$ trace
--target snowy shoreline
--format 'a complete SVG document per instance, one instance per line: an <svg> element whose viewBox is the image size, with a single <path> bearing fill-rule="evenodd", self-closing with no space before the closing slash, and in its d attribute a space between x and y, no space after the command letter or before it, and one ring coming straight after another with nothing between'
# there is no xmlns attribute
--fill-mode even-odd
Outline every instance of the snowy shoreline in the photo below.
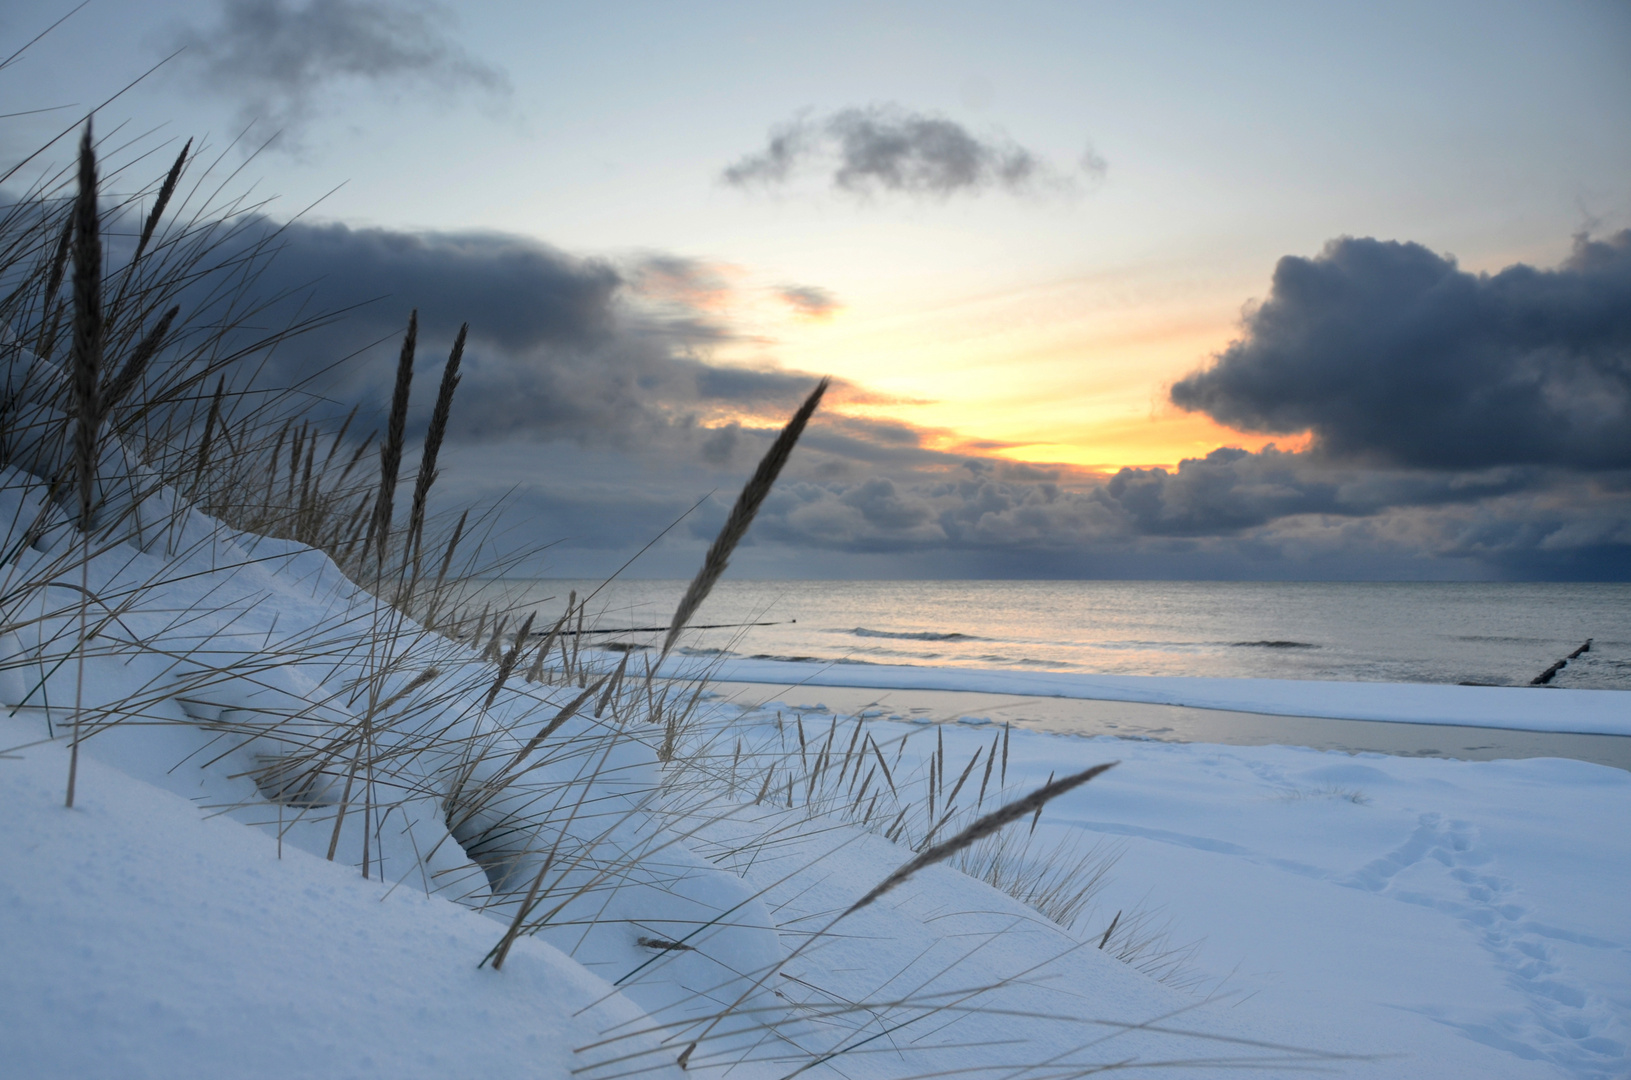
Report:
<svg viewBox="0 0 1631 1080"><path fill-rule="evenodd" d="M886 690L955 691L1130 702L1277 715L1565 733L1631 736L1631 691L1551 688L1460 686L1418 683L1380 683L1193 677L1111 675L872 665L726 659L709 666L710 677L718 681ZM696 662L672 661L663 667L664 675L697 669Z"/></svg>

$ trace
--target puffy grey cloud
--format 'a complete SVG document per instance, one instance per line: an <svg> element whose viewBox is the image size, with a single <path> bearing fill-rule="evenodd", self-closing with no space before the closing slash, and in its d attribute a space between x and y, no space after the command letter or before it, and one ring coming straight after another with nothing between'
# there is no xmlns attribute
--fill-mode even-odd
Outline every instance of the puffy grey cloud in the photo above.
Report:
<svg viewBox="0 0 1631 1080"><path fill-rule="evenodd" d="M1551 464L1511 464L1459 469L1385 463L1334 453L1222 448L1169 469L1125 469L1111 477L1004 461L999 443L946 454L911 424L826 411L816 418L754 528L752 564L772 573L776 559L858 560L875 571L996 575L1408 576L1631 577L1631 471L1595 471L1586 479ZM454 414L456 453L481 457L495 491L523 483L531 535L562 539L578 567L605 552L621 561L708 491L719 492L667 540L672 553L707 542L739 484L813 379L805 373L710 364L695 351L698 324L722 340L733 331L714 303L729 285L704 262L652 255L624 265L577 257L518 237L483 234L410 234L298 224L284 228L268 285L283 288L316 279L319 307L338 307L389 294L281 361L314 369L374 338L383 338L339 396L384 405L396 339L409 306L420 306L426 367L465 317L472 323L466 373ZM864 390L840 386L834 396L864 396ZM1583 247L1581 259L1614 257Z"/></svg>
<svg viewBox="0 0 1631 1080"><path fill-rule="evenodd" d="M943 197L998 188L1019 193L1043 183L1063 184L1063 179L1040 157L1003 135L978 136L953 120L887 105L844 109L817 120L803 115L772 130L765 148L731 163L722 173L723 181L736 187L771 186L786 183L805 163L818 163L831 168L831 183L840 191L859 195L892 192ZM1103 161L1090 153L1088 160L1102 173Z"/></svg>
<svg viewBox="0 0 1631 1080"><path fill-rule="evenodd" d="M839 306L837 299L831 292L816 286L802 285L785 285L776 290L776 295L797 313L810 318L823 318L833 313Z"/></svg>
<svg viewBox="0 0 1631 1080"><path fill-rule="evenodd" d="M1078 477L1073 485L1013 482L912 472L827 482L814 476L813 455L801 446L791 467L799 476L782 480L732 564L744 576L1260 578L1267 579L1481 578L1615 580L1631 579L1631 493L1552 487L1455 502L1395 506L1369 513L1300 513L1229 531L1181 535L1145 531L1132 513L1098 484ZM690 574L724 517L754 456L740 453L731 466L699 473L664 463L601 455L596 474L579 448L563 447L546 476L515 496L529 526L519 534L531 542L559 541L546 560L552 573L607 574L711 490L715 494L636 566L637 575L682 577ZM502 447L479 448L495 463Z"/></svg>
<svg viewBox="0 0 1631 1080"><path fill-rule="evenodd" d="M1295 515L1366 517L1401 507L1469 503L1546 486L1556 479L1550 471L1529 467L1502 467L1466 473L1342 466L1316 455L1280 451L1272 445L1256 453L1225 446L1202 457L1181 461L1176 470L1124 468L1108 480L1104 490L1141 534L1177 536L1231 536Z"/></svg>
<svg viewBox="0 0 1631 1080"><path fill-rule="evenodd" d="M1330 456L1429 468L1465 470L1497 465L1535 464L1581 469L1631 468L1631 234L1630 229L1602 241L1578 238L1572 256L1554 270L1515 265L1492 275L1470 273L1418 244L1347 238L1331 241L1317 258L1281 258L1268 299L1247 315L1244 336L1171 389L1172 402L1239 429L1277 433L1313 430L1316 450Z"/></svg>
<svg viewBox="0 0 1631 1080"><path fill-rule="evenodd" d="M506 76L500 71L469 56L450 35L448 10L423 0L310 0L302 6L285 0L222 0L216 23L180 30L173 41L206 87L238 98L245 119L267 121L294 133L318 111L319 102L338 84L348 80L429 84L445 90L472 88L500 96L510 90Z"/></svg>
<svg viewBox="0 0 1631 1080"><path fill-rule="evenodd" d="M502 233L419 233L297 221L280 227L268 222L262 227L277 231L277 251L260 284L289 289L311 284L326 307L349 308L347 321L360 330L388 332L404 322L406 307L419 307L422 324L433 333L450 333L466 320L480 337L512 352L543 346L589 348L617 332L616 296L626 283L623 273L606 261L574 257L537 241ZM380 298L392 303L370 304Z"/></svg>
<svg viewBox="0 0 1631 1080"><path fill-rule="evenodd" d="M731 291L724 275L707 262L650 253L620 262L578 257L537 241L509 234L416 232L246 218L239 222L225 258L264 242L276 252L254 271L254 294L283 298L255 314L256 326L275 325L320 312L339 312L341 317L286 342L264 362L261 378L276 385L300 385L328 399L312 407L341 413L359 403L367 420L378 416L389 399L399 341L410 309L418 309L420 385L428 385L462 322L471 328L449 437L474 442L565 440L719 463L756 448L810 390L817 375L783 369L720 364L709 360L709 349L736 335L718 304ZM893 449L905 429L887 422L854 421L843 432L863 453L871 441ZM839 381L828 400L869 400L864 391ZM414 416L422 421L429 411L429 389L416 396ZM719 429L736 422L741 438Z"/></svg>
<svg viewBox="0 0 1631 1080"><path fill-rule="evenodd" d="M796 551L826 550L893 559L906 577L924 560L990 576L1191 576L1279 578L1460 577L1627 579L1631 566L1631 474L1618 474L1618 485L1561 476L1554 471L1504 468L1469 474L1334 467L1304 454L1222 450L1171 469L1124 470L1107 481L1076 473L1059 482L999 477L981 461L955 475L924 469L822 481L810 466L772 495L755 527L756 540Z"/></svg>
<svg viewBox="0 0 1631 1080"><path fill-rule="evenodd" d="M582 258L524 238L482 233L438 234L247 221L240 241L274 234L281 252L258 276L256 292L286 296L256 321L275 325L280 313L351 308L345 319L280 347L265 375L276 384L312 380L340 358L358 354L321 385L336 413L355 403L382 413L406 312L417 306L422 319L417 408L426 413L439 362L461 320L472 323L440 499L492 499L513 490L516 527L493 542L521 549L559 540L552 568L607 574L711 490L715 492L644 566L683 574L719 525L736 490L814 377L806 373L713 364L699 341L731 339L729 312L716 304L729 280L704 262L652 255L621 262ZM895 575L1227 577L1631 577L1631 469L1575 470L1538 462L1448 469L1368 460L1367 454L1220 449L1169 469L1125 469L1113 476L1006 461L1000 444L963 444L959 454L937 450L941 436L906 423L842 414L844 400L866 400L864 388L840 385L810 427L737 563L745 572ZM1583 246L1577 262L1618 259L1615 246Z"/></svg>

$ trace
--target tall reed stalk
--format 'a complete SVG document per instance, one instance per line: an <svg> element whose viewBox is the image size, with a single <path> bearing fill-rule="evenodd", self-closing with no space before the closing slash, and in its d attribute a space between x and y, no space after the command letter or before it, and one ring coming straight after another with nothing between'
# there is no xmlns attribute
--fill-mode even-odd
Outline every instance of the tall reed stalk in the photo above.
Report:
<svg viewBox="0 0 1631 1080"><path fill-rule="evenodd" d="M65 802L68 808L74 807L83 707L85 652L88 636L88 574L100 428L102 412L98 393L103 350L102 255L97 198L98 182L90 119L86 123L79 149L78 190L73 213L74 245L73 297L74 301L73 339L71 357L71 388L75 420L74 459L78 493L78 521L85 549L81 563L80 631L73 731L70 747L70 763Z"/></svg>
<svg viewBox="0 0 1631 1080"><path fill-rule="evenodd" d="M727 568L730 556L746 534L755 516L789 458L795 445L830 384L830 378L822 378L777 437L737 499L728 518L708 550L701 568L688 587L673 616L660 653L659 662L668 655L680 634Z"/></svg>
<svg viewBox="0 0 1631 1080"><path fill-rule="evenodd" d="M422 537L429 491L436 478L437 461L450 417L452 400L460 378L459 370L469 325L465 322L460 328L445 366L424 445L413 497L406 543L412 554L412 574L414 583L419 579Z"/></svg>
<svg viewBox="0 0 1631 1080"><path fill-rule="evenodd" d="M376 562L376 579L383 567L394 510L394 495L400 471L410 393L417 332L417 308L410 313L409 323L399 357L386 436L381 451L381 477L368 537L364 544L363 557L365 562L372 546Z"/></svg>

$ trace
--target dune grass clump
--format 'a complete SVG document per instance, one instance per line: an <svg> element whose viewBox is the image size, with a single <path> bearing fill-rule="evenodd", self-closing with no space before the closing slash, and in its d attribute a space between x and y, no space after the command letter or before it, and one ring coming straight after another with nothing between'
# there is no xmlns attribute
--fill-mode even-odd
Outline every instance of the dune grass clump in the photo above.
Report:
<svg viewBox="0 0 1631 1080"><path fill-rule="evenodd" d="M912 877L942 863L987 880L1066 928L1082 921L1114 854L1032 850L1028 838L1047 802L1109 769L1104 763L1018 794L1007 786L1007 731L957 768L940 742L922 770L902 769L903 740L884 746L862 722L809 737L799 716L774 744L745 749L739 731L707 716L705 671L684 679L658 671L724 571L829 386L821 380L772 443L671 618L657 662L584 649L590 601L572 594L555 622L489 594L479 609L475 538L492 517L464 509L448 529L429 509L468 332L461 328L445 365L403 523L397 520L418 338L416 314L408 315L383 439L355 432L357 410L331 426L300 416L298 388L261 389L251 376L268 351L328 317L259 330L272 305L254 289L276 235L240 227L253 208L186 179L197 153L187 143L163 178L110 207L98 204L97 146L87 126L77 168L48 179L0 214L0 362L5 372L0 493L14 512L0 557L0 667L11 709L40 709L48 738L57 738L59 672L78 664L70 745L167 736L178 757L157 779L196 778L199 803L373 878L450 898L494 917L493 947L471 961L501 972L521 939L537 934L604 970L647 1014L661 1053L684 1066L788 1059L801 1071L867 1047L872 1031L975 1012L988 986L901 992L884 979L873 997L842 1001L809 984L791 1006L785 969ZM763 894L718 866L811 834L819 817L876 834L908 852L900 866L787 950ZM297 574L333 603L325 619L286 624L246 582L262 571ZM1148 918L1116 915L1097 947L1134 963L1151 955ZM632 1075L654 1063L615 1034L585 1052L593 1076ZM100 243L108 219L142 222L127 258ZM173 609L171 591L203 577L209 585ZM723 851L723 827L746 833L736 852Z"/></svg>
<svg viewBox="0 0 1631 1080"><path fill-rule="evenodd" d="M701 792L690 797L705 800L716 792L793 813L782 830L795 837L808 821L835 820L852 823L921 856L998 807L1029 796L1014 790L1007 777L1011 730L1006 727L959 766L949 763L942 727L913 728L889 738L866 721L864 709L851 719L829 714L824 726L810 730L802 711L774 711L773 738L756 744L745 742L736 724L700 729L681 756L687 784ZM1171 924L1154 908L1102 911L1096 903L1121 855L1121 846L1113 841L1043 843L1035 833L1044 806L1034 804L1013 826L975 835L943 855L948 865L1011 896L1061 928L1082 935L1108 954L1178 990L1193 990L1208 981L1195 964L1201 943L1176 939ZM934 747L914 766L907 758L908 743L933 731ZM779 832L771 830L756 842L774 846ZM758 712L763 728L771 714L760 708Z"/></svg>

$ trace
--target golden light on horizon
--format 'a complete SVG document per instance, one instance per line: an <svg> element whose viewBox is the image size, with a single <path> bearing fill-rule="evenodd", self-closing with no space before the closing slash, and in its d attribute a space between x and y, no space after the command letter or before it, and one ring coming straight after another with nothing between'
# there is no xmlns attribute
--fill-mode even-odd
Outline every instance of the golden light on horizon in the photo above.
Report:
<svg viewBox="0 0 1631 1080"><path fill-rule="evenodd" d="M1271 444L1290 451L1307 447L1308 434L1272 435L1236 431L1200 414L1180 411L1167 400L1169 385L1205 364L1241 334L1238 283L1206 281L1175 287L1154 272L1171 268L1132 266L1120 270L989 292L972 290L957 301L932 303L917 295L855 294L822 310L820 319L807 318L770 278L736 290L731 317L741 336L714 347L709 358L716 363L828 373L850 384L828 399L827 413L913 427L926 449L1107 472L1126 467L1167 467L1229 445L1255 452ZM739 422L761 426L774 422L775 413L710 416L709 423Z"/></svg>
<svg viewBox="0 0 1631 1080"><path fill-rule="evenodd" d="M1255 452L1273 444L1283 451L1305 450L1311 441L1311 434L1276 435L1242 432L1223 426L1202 414L1175 413L1171 415L1106 422L1085 427L1077 437L1067 442L1040 442L1012 446L994 451L995 456L1031 464L1061 463L1103 472L1114 472L1122 468L1175 468L1182 459L1201 457L1220 447L1236 447Z"/></svg>

